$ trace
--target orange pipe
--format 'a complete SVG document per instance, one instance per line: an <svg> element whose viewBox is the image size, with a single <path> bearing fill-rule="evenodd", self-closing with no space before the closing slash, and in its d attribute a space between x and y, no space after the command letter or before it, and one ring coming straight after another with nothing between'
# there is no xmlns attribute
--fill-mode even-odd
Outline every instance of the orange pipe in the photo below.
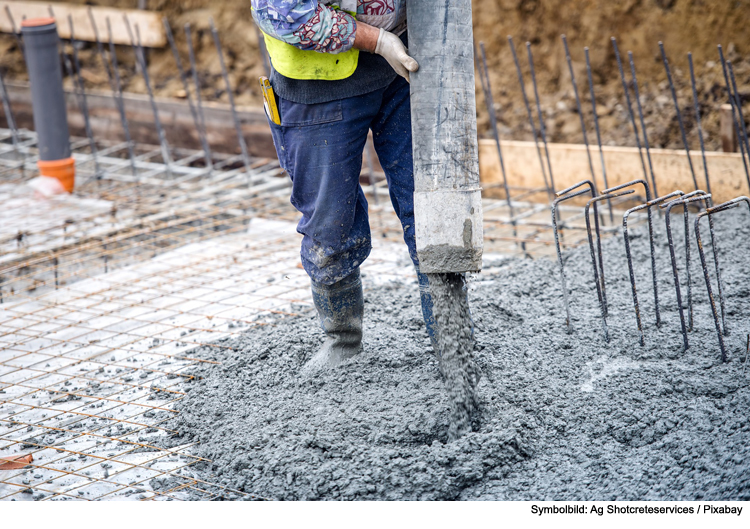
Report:
<svg viewBox="0 0 750 529"><path fill-rule="evenodd" d="M73 158L66 158L61 160L45 161L40 160L37 163L41 176L56 178L67 192L72 193L74 189L75 181L75 163Z"/></svg>

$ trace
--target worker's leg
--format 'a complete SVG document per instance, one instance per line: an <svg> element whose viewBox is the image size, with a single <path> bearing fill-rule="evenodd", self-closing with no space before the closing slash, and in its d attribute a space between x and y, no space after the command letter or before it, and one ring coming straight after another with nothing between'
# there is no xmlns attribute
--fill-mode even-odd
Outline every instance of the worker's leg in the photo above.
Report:
<svg viewBox="0 0 750 529"><path fill-rule="evenodd" d="M373 135L375 148L388 181L390 197L395 211L401 222L404 234L404 239L417 272L422 310L428 334L433 343L433 347L437 353L435 345L435 322L433 314L433 305L427 276L420 272L416 249L413 194L414 188L410 100L409 85L403 78L399 77L383 92L382 105L372 124Z"/></svg>
<svg viewBox="0 0 750 529"><path fill-rule="evenodd" d="M303 215L296 228L303 236L301 255L302 265L314 282L331 285L350 275L370 254L371 244L366 198L359 184L363 151L370 122L379 105L379 98L368 95L320 104L306 105L279 99L282 126L272 125L274 141L282 165L292 180L291 202Z"/></svg>
<svg viewBox="0 0 750 529"><path fill-rule="evenodd" d="M309 363L306 370L335 365L361 350L363 300L358 268L370 253L371 245L366 199L359 183L363 151L370 122L380 106L380 97L363 96L323 104L305 105L279 99L281 126L271 125L280 162L292 179L291 203L303 214L297 229L303 236L301 261L312 282L313 299L327 336L323 346Z"/></svg>

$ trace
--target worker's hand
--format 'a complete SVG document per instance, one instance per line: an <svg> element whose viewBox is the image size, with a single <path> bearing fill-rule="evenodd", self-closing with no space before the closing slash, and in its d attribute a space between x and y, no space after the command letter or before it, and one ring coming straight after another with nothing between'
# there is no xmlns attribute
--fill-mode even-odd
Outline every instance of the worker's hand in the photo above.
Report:
<svg viewBox="0 0 750 529"><path fill-rule="evenodd" d="M408 55L408 51L400 39L394 34L386 31L380 28L379 35L375 49L375 53L383 56L396 72L403 77L409 82L410 80L409 76L410 72L416 72L419 67L417 61Z"/></svg>

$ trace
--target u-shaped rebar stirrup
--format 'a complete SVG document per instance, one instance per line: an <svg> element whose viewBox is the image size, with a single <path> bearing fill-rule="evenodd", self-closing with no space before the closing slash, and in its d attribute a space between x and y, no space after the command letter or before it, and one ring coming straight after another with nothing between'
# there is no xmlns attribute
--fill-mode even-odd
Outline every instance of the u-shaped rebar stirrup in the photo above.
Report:
<svg viewBox="0 0 750 529"><path fill-rule="evenodd" d="M635 190L629 190L618 193L610 193L598 196L588 201L585 207L584 212L588 239L591 256L596 289L599 298L605 342L609 342L609 334L606 320L608 313L605 296L599 276L596 257L591 229L590 217L589 212L591 205L604 200L610 200L622 196L633 194Z"/></svg>
<svg viewBox="0 0 750 529"><path fill-rule="evenodd" d="M681 326L681 330L683 337L683 352L689 348L689 343L687 334L693 327L693 313L690 266L689 214L688 205L693 202L702 201L710 205L711 195L702 190L698 190L684 195L677 199L661 205L659 207L666 210L665 220L674 281ZM672 208L679 205L683 205L683 211L685 230L686 271L688 292L689 325L686 325L682 300L682 296L675 254L671 225L671 212Z"/></svg>
<svg viewBox="0 0 750 529"><path fill-rule="evenodd" d="M652 271L652 277L656 317L656 326L661 325L661 321L659 307L657 277L655 253L655 248L652 211L648 206L647 211L649 233L649 237ZM632 186L639 185L643 185L646 195L646 204L650 203L653 199L649 185L647 181L643 179L637 179L605 190L603 193L609 193Z"/></svg>
<svg viewBox="0 0 750 529"><path fill-rule="evenodd" d="M645 346L645 340L641 318L636 285L628 232L628 218L633 213L645 209L650 212L651 207L664 202L670 198L684 194L680 191L676 191L654 200L627 210L623 217L623 232L631 285L636 319L639 335L640 346ZM660 316L658 304L656 306L656 324L660 325Z"/></svg>
<svg viewBox="0 0 750 529"><path fill-rule="evenodd" d="M672 262L673 274L675 278L675 285L680 313L682 330L685 344L687 344L686 331L693 331L693 315L692 286L690 266L689 217L689 212L686 206L694 202L704 202L705 209L712 207L712 195L703 190L697 190L684 195L679 199L660 206L661 209L667 208L666 224ZM683 308L681 302L681 290L677 273L676 261L673 250L670 218L671 207L684 204L686 268L688 305L688 323L686 328L684 322ZM718 247L716 240L713 219L709 215L709 224L715 268L717 275L717 280L721 311L722 321L726 333L725 302L723 294L723 284L718 257Z"/></svg>
<svg viewBox="0 0 750 529"><path fill-rule="evenodd" d="M558 260L561 278L561 283L566 314L566 331L568 334L572 333L572 329L567 288L561 249L559 241L557 208L560 203L591 192L592 197L596 197L596 192L595 185L589 180L585 180L555 194L560 197L553 201L551 208L553 229ZM582 186L587 186L590 188L574 193L566 194ZM596 217L596 224L597 234L599 229L598 222L598 217Z"/></svg>
<svg viewBox="0 0 750 529"><path fill-rule="evenodd" d="M711 308L718 337L723 362L727 361L724 339L724 334L717 310L706 262L700 231L700 220L705 216L709 217L714 214L738 207L744 201L750 211L750 197L742 196L716 206L709 208L698 214L694 222L696 238L698 245L699 252Z"/></svg>

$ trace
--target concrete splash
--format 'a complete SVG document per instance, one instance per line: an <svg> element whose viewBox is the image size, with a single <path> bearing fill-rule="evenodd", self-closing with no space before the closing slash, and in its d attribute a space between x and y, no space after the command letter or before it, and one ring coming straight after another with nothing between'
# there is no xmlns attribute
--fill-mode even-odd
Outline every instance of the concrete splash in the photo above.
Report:
<svg viewBox="0 0 750 529"><path fill-rule="evenodd" d="M454 440L471 430L471 421L477 409L476 388L480 378L480 373L473 357L473 325L470 314L465 279L462 274L428 274L433 303L433 310L437 328L436 338L441 371L444 377L448 400L450 404L450 419L448 431L449 439Z"/></svg>

